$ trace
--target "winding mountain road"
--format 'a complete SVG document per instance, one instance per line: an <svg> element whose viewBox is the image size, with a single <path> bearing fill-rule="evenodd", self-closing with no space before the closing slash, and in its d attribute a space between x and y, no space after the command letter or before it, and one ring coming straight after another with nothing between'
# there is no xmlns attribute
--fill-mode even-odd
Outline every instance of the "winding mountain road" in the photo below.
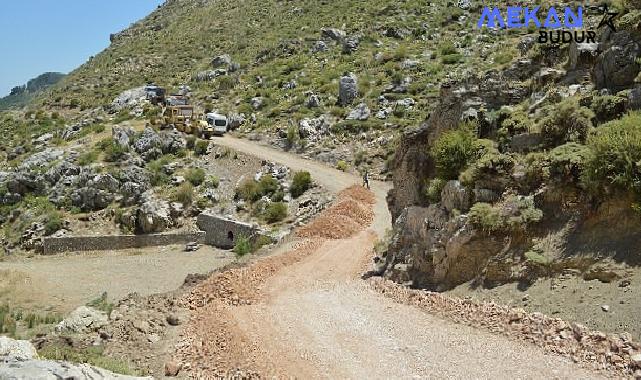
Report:
<svg viewBox="0 0 641 380"><path fill-rule="evenodd" d="M562 357L546 354L543 350L532 345L439 318L414 307L398 304L372 290L360 277L371 257L375 240L391 225L385 199L389 184L373 181L373 191L376 197L374 222L368 229L346 239L324 241L320 247L301 261L275 273L260 289L263 301L234 308L232 315L245 340L250 342L261 364L256 370L266 375L305 378L412 378L506 379L599 378L598 374L586 370ZM334 193L360 182L359 178L324 165L244 140L226 137L215 139L215 144L226 146L244 153L284 164L295 170L306 170L312 173L313 179Z"/></svg>

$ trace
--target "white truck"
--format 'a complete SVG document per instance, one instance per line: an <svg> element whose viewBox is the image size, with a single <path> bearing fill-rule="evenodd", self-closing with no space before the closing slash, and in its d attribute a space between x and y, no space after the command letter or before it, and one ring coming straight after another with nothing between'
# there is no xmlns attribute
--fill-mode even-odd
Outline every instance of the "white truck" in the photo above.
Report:
<svg viewBox="0 0 641 380"><path fill-rule="evenodd" d="M205 114L204 120L201 120L200 127L200 133L202 137L209 138L215 135L219 136L223 136L227 131L228 126L228 122L227 117L218 113L213 112Z"/></svg>

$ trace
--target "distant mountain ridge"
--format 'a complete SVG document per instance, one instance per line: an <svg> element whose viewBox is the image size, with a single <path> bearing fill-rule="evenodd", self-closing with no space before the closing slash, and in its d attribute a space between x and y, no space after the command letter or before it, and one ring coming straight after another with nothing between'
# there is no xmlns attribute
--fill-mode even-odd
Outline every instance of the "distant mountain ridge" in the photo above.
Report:
<svg viewBox="0 0 641 380"><path fill-rule="evenodd" d="M24 85L15 86L15 87L11 89L10 94L0 99L0 111L6 110L12 108L20 108L26 105L35 97L43 91L59 82L63 78L65 77L65 74L57 72L46 72L30 80Z"/></svg>

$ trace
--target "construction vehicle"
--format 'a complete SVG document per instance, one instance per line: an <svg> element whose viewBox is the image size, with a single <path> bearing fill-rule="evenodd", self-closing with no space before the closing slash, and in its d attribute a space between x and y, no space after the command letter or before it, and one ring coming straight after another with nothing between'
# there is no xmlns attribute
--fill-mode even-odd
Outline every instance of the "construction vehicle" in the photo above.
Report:
<svg viewBox="0 0 641 380"><path fill-rule="evenodd" d="M222 136L227 132L228 124L227 117L223 115L213 112L206 114L203 119L199 120L198 135L204 138L208 139L215 135Z"/></svg>
<svg viewBox="0 0 641 380"><path fill-rule="evenodd" d="M174 106L167 106L163 109L162 118L162 129L175 129L181 132L187 133L189 134L197 132L197 126L193 124L193 120L195 120L197 115L194 114L194 107L190 105L178 105Z"/></svg>
<svg viewBox="0 0 641 380"><path fill-rule="evenodd" d="M151 104L155 105L164 104L165 102L165 98L166 92L164 88L152 84L145 86L146 98Z"/></svg>

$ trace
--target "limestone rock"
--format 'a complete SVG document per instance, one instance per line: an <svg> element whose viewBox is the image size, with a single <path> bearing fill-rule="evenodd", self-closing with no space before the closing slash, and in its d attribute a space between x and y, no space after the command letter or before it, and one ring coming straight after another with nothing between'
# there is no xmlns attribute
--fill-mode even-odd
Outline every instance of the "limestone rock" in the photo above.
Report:
<svg viewBox="0 0 641 380"><path fill-rule="evenodd" d="M18 360L22 360L37 359L38 355L35 347L29 341L23 340L15 340L4 336L0 336L0 357L7 356L13 357Z"/></svg>
<svg viewBox="0 0 641 380"><path fill-rule="evenodd" d="M96 331L101 327L108 323L108 317L106 313L87 306L80 306L70 314L70 316L59 323L56 327L56 331L61 332L83 333L86 332Z"/></svg>
<svg viewBox="0 0 641 380"><path fill-rule="evenodd" d="M351 104L358 95L358 84L357 77L352 73L348 73L340 78L339 85L339 96L338 103L343 106Z"/></svg>

